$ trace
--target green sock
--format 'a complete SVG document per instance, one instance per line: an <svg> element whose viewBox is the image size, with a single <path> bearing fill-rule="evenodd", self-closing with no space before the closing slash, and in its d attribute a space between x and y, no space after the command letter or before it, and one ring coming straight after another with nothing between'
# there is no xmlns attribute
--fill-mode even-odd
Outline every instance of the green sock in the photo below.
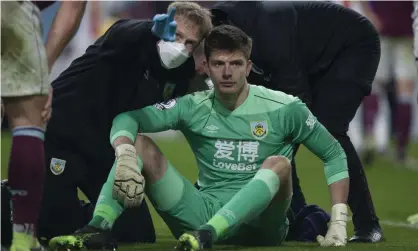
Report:
<svg viewBox="0 0 418 251"><path fill-rule="evenodd" d="M116 162L115 162L109 174L108 178L106 182L102 188L96 204L92 219L89 223L89 225L94 227L99 228L104 230L111 229L114 223L124 210L123 206L113 199L112 192L113 192L114 176L116 166ZM140 172L143 166L142 161L138 155L138 164Z"/></svg>
<svg viewBox="0 0 418 251"><path fill-rule="evenodd" d="M171 209L178 204L181 199L183 195L184 186L184 182L180 175L176 171L175 169L169 161L167 161L167 169L163 176L158 181L153 184L148 184L151 186L147 187L147 192L148 197L152 203L155 208L161 211L167 211Z"/></svg>
<svg viewBox="0 0 418 251"><path fill-rule="evenodd" d="M256 174L253 179L240 190L238 191L236 195L211 218L208 223L200 227L200 229L205 229L211 231L214 242L228 230L233 228L244 222L253 218L264 211L278 191L280 184L280 180L276 173L269 169L260 169Z"/></svg>

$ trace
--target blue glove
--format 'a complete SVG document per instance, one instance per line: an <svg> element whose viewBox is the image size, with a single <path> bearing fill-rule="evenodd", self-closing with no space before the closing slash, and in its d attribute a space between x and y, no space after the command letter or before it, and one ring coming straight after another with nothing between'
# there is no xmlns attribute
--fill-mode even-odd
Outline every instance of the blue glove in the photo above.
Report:
<svg viewBox="0 0 418 251"><path fill-rule="evenodd" d="M158 37L165 41L170 41L172 42L176 40L176 31L177 25L174 19L175 12L175 8L171 8L168 14L158 14L154 16L153 20L154 24L152 28L152 33Z"/></svg>

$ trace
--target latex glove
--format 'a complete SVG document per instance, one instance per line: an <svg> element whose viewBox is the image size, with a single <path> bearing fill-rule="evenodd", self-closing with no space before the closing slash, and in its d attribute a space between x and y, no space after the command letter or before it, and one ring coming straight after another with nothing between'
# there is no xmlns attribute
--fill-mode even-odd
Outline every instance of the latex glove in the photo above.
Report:
<svg viewBox="0 0 418 251"><path fill-rule="evenodd" d="M116 158L116 167L114 177L113 191L112 195L114 199L121 203L125 208L137 207L140 206L144 198L145 179L142 175L139 170L136 150L134 146L129 144L121 144L115 148Z"/></svg>
<svg viewBox="0 0 418 251"><path fill-rule="evenodd" d="M158 37L165 41L170 41L172 42L176 40L176 31L177 25L174 19L175 12L175 8L171 8L169 13L167 14L158 14L154 16L153 20L154 24L152 28L152 33Z"/></svg>
<svg viewBox="0 0 418 251"><path fill-rule="evenodd" d="M347 242L347 232L346 228L347 216L347 205L343 203L338 203L340 204L336 204L332 207L331 222L325 237L321 236L317 236L317 240L322 247L339 246L345 246Z"/></svg>

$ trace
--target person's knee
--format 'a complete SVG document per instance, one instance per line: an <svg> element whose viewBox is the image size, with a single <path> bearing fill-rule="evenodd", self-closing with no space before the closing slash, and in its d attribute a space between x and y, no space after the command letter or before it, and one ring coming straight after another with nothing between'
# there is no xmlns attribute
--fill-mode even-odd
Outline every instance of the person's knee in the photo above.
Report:
<svg viewBox="0 0 418 251"><path fill-rule="evenodd" d="M136 139L135 146L137 153L141 158L143 163L143 169L145 176L161 176L166 169L166 161L163 155L156 144L155 144L151 138L142 135L138 135Z"/></svg>
<svg viewBox="0 0 418 251"><path fill-rule="evenodd" d="M396 81L396 87L398 95L398 96L403 97L411 97L413 96L416 85L415 81L407 78L403 78Z"/></svg>
<svg viewBox="0 0 418 251"><path fill-rule="evenodd" d="M161 164L164 158L163 155L156 144L154 143L152 139L146 136L140 135L139 134L136 138L135 147L143 162L145 169L145 166L149 166L154 168L158 168Z"/></svg>
<svg viewBox="0 0 418 251"><path fill-rule="evenodd" d="M269 156L263 163L261 168L265 168L270 169L280 177L281 182L285 179L289 179L289 178L291 174L291 167L292 169L291 163L287 157L281 156Z"/></svg>
<svg viewBox="0 0 418 251"><path fill-rule="evenodd" d="M292 181L291 177L292 167L291 163L287 157L281 156L270 156L263 162L262 169L269 169L273 171L279 178L280 182L280 186L279 191L273 199L275 201L281 201L290 198L292 194Z"/></svg>
<svg viewBox="0 0 418 251"><path fill-rule="evenodd" d="M42 118L41 114L44 108L48 98L48 96L26 96L22 97L4 98L5 109L9 121L12 128L24 126L33 126L42 128L46 125Z"/></svg>

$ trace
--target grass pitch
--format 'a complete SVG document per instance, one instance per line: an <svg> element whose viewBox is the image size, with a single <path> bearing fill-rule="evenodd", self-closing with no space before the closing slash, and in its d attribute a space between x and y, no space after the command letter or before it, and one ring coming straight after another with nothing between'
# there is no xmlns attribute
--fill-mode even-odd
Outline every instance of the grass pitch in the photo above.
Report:
<svg viewBox="0 0 418 251"><path fill-rule="evenodd" d="M406 219L411 214L418 213L418 171L409 170L395 166L391 160L384 158L378 158L374 164L366 168L367 177L376 209L384 231L386 241L379 244L349 244L344 248L324 248L328 250L367 251L367 250L418 251L418 228L407 224ZM318 204L327 210L331 207L330 200L321 161L306 149L302 148L296 158L301 185L308 203ZM157 143L165 155L182 174L191 181L195 181L197 173L195 160L187 144L182 137L168 139L156 138ZM118 251L139 250L172 250L177 242L171 235L166 225L149 203L157 234L157 243L150 245L139 245L120 246ZM323 249L315 243L306 244L302 243L286 242L282 246L273 248L251 248L232 246L215 246L213 250L250 250L271 251L275 250L286 251L319 250ZM2 135L1 148L2 179L7 178L7 166L10 149L11 138L9 133L3 131ZM411 155L418 159L418 144L414 144L410 149ZM348 232L349 238L353 233L353 224L348 222Z"/></svg>

